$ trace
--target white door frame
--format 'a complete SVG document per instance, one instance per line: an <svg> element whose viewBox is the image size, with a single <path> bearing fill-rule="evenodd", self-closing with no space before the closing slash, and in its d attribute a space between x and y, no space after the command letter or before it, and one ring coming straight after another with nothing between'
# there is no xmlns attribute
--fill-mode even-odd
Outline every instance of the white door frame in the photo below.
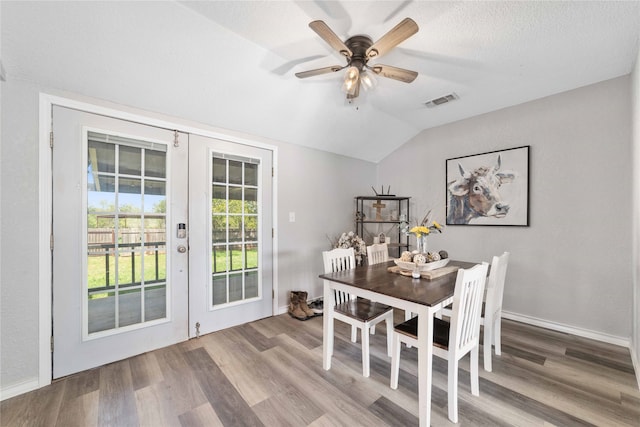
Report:
<svg viewBox="0 0 640 427"><path fill-rule="evenodd" d="M39 371L37 388L51 384L52 374L52 354L51 350L52 320L52 306L51 295L52 287L50 238L52 231L52 179L50 138L53 105L75 109L152 126L219 139L269 150L273 152L273 166L274 170L272 200L273 227L274 231L273 246L273 287L274 295L278 296L278 268L277 255L278 251L277 194L278 148L273 142L266 139L212 127L201 124L166 116L87 97L65 94L63 96L41 92L39 99L39 194L38 265L39 289ZM278 313L277 298L272 298L273 314Z"/></svg>

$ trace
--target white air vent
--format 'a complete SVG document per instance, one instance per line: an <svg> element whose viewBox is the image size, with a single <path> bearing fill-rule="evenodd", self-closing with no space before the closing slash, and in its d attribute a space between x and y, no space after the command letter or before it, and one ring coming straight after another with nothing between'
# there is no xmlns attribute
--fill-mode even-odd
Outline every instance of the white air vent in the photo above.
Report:
<svg viewBox="0 0 640 427"><path fill-rule="evenodd" d="M430 108L434 108L443 104L459 99L458 95L454 93L451 93L444 96L434 99L431 100L425 103L426 107Z"/></svg>

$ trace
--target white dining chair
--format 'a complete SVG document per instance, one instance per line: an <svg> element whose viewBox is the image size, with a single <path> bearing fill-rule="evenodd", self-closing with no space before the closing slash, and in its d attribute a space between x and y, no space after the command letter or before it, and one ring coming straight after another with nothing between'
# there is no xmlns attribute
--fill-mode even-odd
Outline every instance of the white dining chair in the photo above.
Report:
<svg viewBox="0 0 640 427"><path fill-rule="evenodd" d="M363 377L369 377L370 371L369 337L371 328L382 321L386 321L387 331L387 356L391 356L393 325L393 311L392 307L362 298L358 298L341 291L334 291L335 304L334 311L334 318L351 325L351 342L357 342L357 330L361 329ZM324 270L325 274L355 268L355 258L353 248L338 248L330 251L323 251Z"/></svg>
<svg viewBox="0 0 640 427"><path fill-rule="evenodd" d="M482 311L481 324L483 327L483 347L484 369L490 373L492 370L492 345L495 349L496 356L501 356L501 327L503 295L507 268L510 252L505 252L499 256L493 256L486 287L486 293ZM446 307L437 315L451 316L451 307Z"/></svg>
<svg viewBox="0 0 640 427"><path fill-rule="evenodd" d="M488 263L482 263L471 268L458 270L455 287L452 308L452 314L449 321L433 318L433 355L448 360L448 418L456 424L458 420L458 365L461 358L470 353L470 363L471 391L474 396L479 396L479 370L478 366L479 352L480 314L488 267ZM398 383L401 342L414 346L418 346L418 316L395 326L392 350L391 377L390 385L392 389L397 389Z"/></svg>
<svg viewBox="0 0 640 427"><path fill-rule="evenodd" d="M378 243L367 246L367 261L368 265L373 265L389 261L388 244L386 243Z"/></svg>

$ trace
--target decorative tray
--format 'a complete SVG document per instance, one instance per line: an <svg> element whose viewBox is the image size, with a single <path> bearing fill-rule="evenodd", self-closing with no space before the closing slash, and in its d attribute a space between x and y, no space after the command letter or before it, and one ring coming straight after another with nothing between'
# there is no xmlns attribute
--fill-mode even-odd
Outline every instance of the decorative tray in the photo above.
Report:
<svg viewBox="0 0 640 427"><path fill-rule="evenodd" d="M419 264L412 262L401 261L400 259L394 259L395 264L403 270L413 271L417 266L420 272L428 271L444 267L449 263L450 259L447 258L442 260L427 263Z"/></svg>

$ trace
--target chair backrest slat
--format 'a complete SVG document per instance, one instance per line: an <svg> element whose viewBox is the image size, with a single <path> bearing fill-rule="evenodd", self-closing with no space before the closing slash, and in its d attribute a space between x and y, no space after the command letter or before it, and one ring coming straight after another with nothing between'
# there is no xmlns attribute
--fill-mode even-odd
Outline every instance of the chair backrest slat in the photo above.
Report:
<svg viewBox="0 0 640 427"><path fill-rule="evenodd" d="M453 351L457 353L465 353L479 341L482 302L484 291L488 267L488 263L483 263L466 270L459 270L455 287L452 311L449 345L449 351Z"/></svg>
<svg viewBox="0 0 640 427"><path fill-rule="evenodd" d="M367 259L368 265L372 265L385 262L389 261L388 243L380 243L378 244L374 244L367 247Z"/></svg>
<svg viewBox="0 0 640 427"><path fill-rule="evenodd" d="M487 287L486 303L485 308L485 318L491 318L494 314L502 309L503 294L507 268L510 253L505 251L502 255L493 257L486 287Z"/></svg>
<svg viewBox="0 0 640 427"><path fill-rule="evenodd" d="M341 248L337 248L330 251L324 251L323 253L324 273L329 273L351 269L356 267L354 249L352 248L345 249ZM350 295L344 292L334 291L335 304L343 303L351 298Z"/></svg>

